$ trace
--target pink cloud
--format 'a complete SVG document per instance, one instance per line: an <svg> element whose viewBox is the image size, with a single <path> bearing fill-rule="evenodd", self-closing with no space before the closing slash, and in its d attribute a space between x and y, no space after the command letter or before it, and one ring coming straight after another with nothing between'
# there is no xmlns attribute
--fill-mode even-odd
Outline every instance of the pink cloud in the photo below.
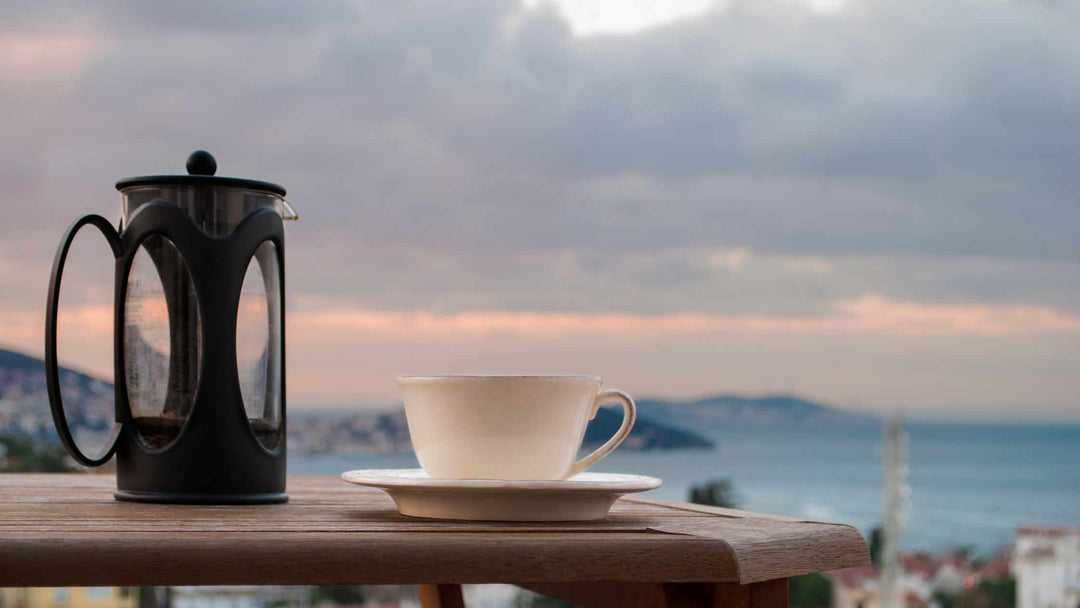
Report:
<svg viewBox="0 0 1080 608"><path fill-rule="evenodd" d="M694 396L722 390L754 392L794 389L837 402L932 408L948 402L971 408L995 407L1009 412L1015 403L1033 403L1049 414L1075 416L1076 383L1061 371L1076 347L1080 316L1040 306L949 305L891 301L877 295L837 302L829 313L818 316L728 315L693 313L660 314L475 311L450 314L304 305L293 306L288 317L288 384L291 403L339 404L353 408L359 401L390 403L396 398L393 375L404 373L597 373L615 385L637 393L672 396ZM112 309L106 305L65 311L60 333L61 362L106 378L112 378ZM44 316L42 311L0 311L0 345L41 355Z"/></svg>
<svg viewBox="0 0 1080 608"><path fill-rule="evenodd" d="M941 413L945 411L1013 412L1019 403L1048 415L1076 416L1076 384L1059 370L1076 349L1080 317L1040 306L954 305L895 302L876 295L836 302L831 311L819 316L725 315L694 313L657 314L476 311L448 314L425 312L294 306L288 320L290 393L308 402L354 406L358 397L392 404L397 397L392 378L401 373L517 374L522 373L589 373L603 376L606 382L638 394L688 398L723 391L758 393L794 390L837 403Z"/></svg>
<svg viewBox="0 0 1080 608"><path fill-rule="evenodd" d="M523 335L634 335L722 333L819 334L876 333L880 334L941 336L958 335L995 336L1050 333L1080 333L1080 317L1040 306L964 305L942 305L892 301L873 294L834 303L834 313L818 316L734 315L695 313L673 313L661 314L482 311L440 314L423 311L396 311L341 308L302 309L288 314L290 335L296 339L331 332L358 335L429 337L479 336L501 333ZM113 310L107 305L62 310L60 321L61 345L94 342L111 348ZM43 341L44 313L39 311L0 311L0 342L31 352L39 352ZM164 321L163 310L154 319Z"/></svg>
<svg viewBox="0 0 1080 608"><path fill-rule="evenodd" d="M34 92L36 88L47 84L52 87L60 85L70 86L70 82L83 70L85 66L105 45L105 40L82 34L50 34L46 35L7 35L0 39L0 72L9 90L16 89L25 92Z"/></svg>
<svg viewBox="0 0 1080 608"><path fill-rule="evenodd" d="M854 329L922 335L962 334L995 335L1070 332L1080 332L1080 316L1062 313L1048 307L1032 306L952 305L930 305L907 302L894 302L875 295L867 295L858 299L838 302L836 308L849 318L856 322Z"/></svg>
<svg viewBox="0 0 1080 608"><path fill-rule="evenodd" d="M963 305L941 305L891 301L877 295L868 295L857 299L837 301L833 314L817 316L730 315L697 313L675 313L661 314L530 312L492 311L439 314L422 311L380 311L357 308L337 308L299 311L290 315L290 326L301 332L332 329L374 334L449 336L456 335L479 335L504 332L527 335L574 334L655 334L662 333L693 334L702 332L767 333L837 333L870 332L907 335L996 335L1054 332L1080 332L1080 317L1037 306Z"/></svg>
<svg viewBox="0 0 1080 608"><path fill-rule="evenodd" d="M112 306L87 306L75 308L61 308L58 321L58 354L62 364L68 364L99 377L109 379L113 377L112 358L113 310ZM43 353L45 312L39 311L0 311L0 346L13 348L39 357Z"/></svg>

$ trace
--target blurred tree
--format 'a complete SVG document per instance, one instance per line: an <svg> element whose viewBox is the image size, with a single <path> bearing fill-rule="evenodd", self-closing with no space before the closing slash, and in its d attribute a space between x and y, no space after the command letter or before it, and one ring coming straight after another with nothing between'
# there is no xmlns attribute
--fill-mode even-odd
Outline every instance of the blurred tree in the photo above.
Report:
<svg viewBox="0 0 1080 608"><path fill-rule="evenodd" d="M808 574L808 575L793 577L789 580L789 608L830 608L832 601L832 581L824 575L819 573Z"/></svg>
<svg viewBox="0 0 1080 608"><path fill-rule="evenodd" d="M974 589L966 590L956 595L954 604L955 608L1014 608L1016 604L1016 581L1012 578L997 580L986 580L979 583Z"/></svg>
<svg viewBox="0 0 1080 608"><path fill-rule="evenodd" d="M162 587L138 587L138 608L171 608L172 604L172 594L171 587L166 586Z"/></svg>
<svg viewBox="0 0 1080 608"><path fill-rule="evenodd" d="M954 608L956 596L940 590L934 592L932 596L932 603L935 604L940 608Z"/></svg>
<svg viewBox="0 0 1080 608"><path fill-rule="evenodd" d="M709 480L700 486L692 486L689 493L689 502L697 504L727 508L737 508L738 498L730 478Z"/></svg>
<svg viewBox="0 0 1080 608"><path fill-rule="evenodd" d="M3 434L0 438L0 451L3 455L0 459L0 470L7 472L67 472L73 470L68 465L65 451L59 443L35 445L32 440Z"/></svg>
<svg viewBox="0 0 1080 608"><path fill-rule="evenodd" d="M876 525L871 531L869 539L869 550L873 566L881 567L881 553L883 545L883 529L881 525Z"/></svg>
<svg viewBox="0 0 1080 608"><path fill-rule="evenodd" d="M359 605L364 603L364 595L362 591L362 587L357 585L318 585L311 588L311 605L317 605L321 603L326 603L342 605Z"/></svg>

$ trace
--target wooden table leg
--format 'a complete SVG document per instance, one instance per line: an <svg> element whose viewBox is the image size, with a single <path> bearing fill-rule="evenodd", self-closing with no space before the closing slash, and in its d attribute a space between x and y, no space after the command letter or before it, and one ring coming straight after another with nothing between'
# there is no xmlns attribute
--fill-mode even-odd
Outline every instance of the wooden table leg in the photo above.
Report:
<svg viewBox="0 0 1080 608"><path fill-rule="evenodd" d="M788 579L777 579L746 585L722 584L706 585L706 601L704 605L710 608L787 608L788 602Z"/></svg>
<svg viewBox="0 0 1080 608"><path fill-rule="evenodd" d="M785 578L762 582L750 585L750 608L787 608L788 604L789 596L788 580Z"/></svg>
<svg viewBox="0 0 1080 608"><path fill-rule="evenodd" d="M464 602L462 592L461 585L457 584L422 584L417 586L417 590L419 602L422 608L464 608Z"/></svg>
<svg viewBox="0 0 1080 608"><path fill-rule="evenodd" d="M788 586L786 578L743 585L733 583L670 583L666 584L644 583L526 583L519 586L547 596L557 598L583 608L787 608Z"/></svg>
<svg viewBox="0 0 1080 608"><path fill-rule="evenodd" d="M712 608L713 604L710 602L709 591L714 585L691 583L667 583L662 585L663 599L663 608ZM742 607L725 605L724 608L744 608Z"/></svg>

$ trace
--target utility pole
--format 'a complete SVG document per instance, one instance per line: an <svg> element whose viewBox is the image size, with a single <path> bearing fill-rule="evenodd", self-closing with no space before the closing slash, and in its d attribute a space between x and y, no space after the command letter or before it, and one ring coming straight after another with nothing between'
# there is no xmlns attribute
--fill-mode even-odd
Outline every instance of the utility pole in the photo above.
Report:
<svg viewBox="0 0 1080 608"><path fill-rule="evenodd" d="M883 540L881 553L882 567L881 580L882 608L905 608L905 600L903 591L900 586L900 579L902 572L900 541L906 521L907 510L909 505L910 489L907 483L907 437L903 429L899 415L893 415L887 420L885 429L884 464L884 513Z"/></svg>

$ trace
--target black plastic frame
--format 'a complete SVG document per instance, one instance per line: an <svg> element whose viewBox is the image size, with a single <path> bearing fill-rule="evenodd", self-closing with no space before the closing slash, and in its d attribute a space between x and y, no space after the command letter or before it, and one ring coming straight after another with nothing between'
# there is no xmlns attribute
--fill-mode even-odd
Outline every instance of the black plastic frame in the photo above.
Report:
<svg viewBox="0 0 1080 608"><path fill-rule="evenodd" d="M260 209L250 214L230 235L218 237L205 234L176 206L161 201L140 206L119 236L104 218L89 215L76 221L65 236L54 262L46 321L46 373L53 416L63 444L77 461L90 467L105 463L114 451L117 456L117 498L128 501L206 504L276 503L286 501L286 467L285 312L284 235L281 217L271 209ZM124 365L124 307L129 269L142 242L156 234L170 240L184 259L194 284L201 317L202 353L198 385L190 415L179 435L164 448L148 449L138 437L129 404ZM116 256L114 354L116 421L111 442L100 456L90 458L80 452L70 434L61 402L56 355L56 316L61 276L68 248L77 231L88 222L101 229ZM278 260L280 308L281 436L275 449L267 450L257 439L247 419L239 384L236 356L236 323L243 278L257 249L265 241L273 241Z"/></svg>

